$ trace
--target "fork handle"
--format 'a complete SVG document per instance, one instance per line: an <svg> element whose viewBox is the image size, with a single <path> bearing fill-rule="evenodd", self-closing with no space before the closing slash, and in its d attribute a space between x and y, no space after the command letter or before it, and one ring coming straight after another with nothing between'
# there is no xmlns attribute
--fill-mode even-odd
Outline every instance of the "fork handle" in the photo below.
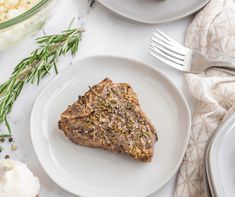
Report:
<svg viewBox="0 0 235 197"><path fill-rule="evenodd" d="M217 67L213 68L215 69L222 72L232 75L235 75L235 70L222 69Z"/></svg>
<svg viewBox="0 0 235 197"><path fill-rule="evenodd" d="M221 61L214 61L209 59L204 55L200 53L196 52L195 51L192 55L192 64L189 70L189 72L194 73L199 73L210 68L217 68L227 70L235 71L235 62Z"/></svg>
<svg viewBox="0 0 235 197"><path fill-rule="evenodd" d="M210 61L208 65L208 68L213 67L222 69L235 70L235 62L220 61Z"/></svg>

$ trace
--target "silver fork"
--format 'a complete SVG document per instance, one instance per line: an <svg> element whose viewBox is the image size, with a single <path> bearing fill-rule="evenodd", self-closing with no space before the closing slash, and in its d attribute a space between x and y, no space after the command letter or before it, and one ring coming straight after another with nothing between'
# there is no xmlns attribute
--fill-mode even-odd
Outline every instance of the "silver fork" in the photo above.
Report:
<svg viewBox="0 0 235 197"><path fill-rule="evenodd" d="M206 70L210 68L216 68L219 70L227 69L233 71L234 73L235 69L235 62L217 61L212 61L207 58L207 57L200 53L187 48L175 41L164 33L159 30L157 30L153 35L150 45L150 51L149 53L153 56L172 67L185 72L195 73L199 73Z"/></svg>

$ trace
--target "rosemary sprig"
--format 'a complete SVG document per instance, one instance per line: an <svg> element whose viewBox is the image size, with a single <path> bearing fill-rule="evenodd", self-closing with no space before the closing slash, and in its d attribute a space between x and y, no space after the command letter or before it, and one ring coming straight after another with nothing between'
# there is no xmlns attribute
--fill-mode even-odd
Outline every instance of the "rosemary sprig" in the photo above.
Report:
<svg viewBox="0 0 235 197"><path fill-rule="evenodd" d="M78 51L78 46L80 42L83 30L79 29L68 29L60 34L54 35L50 35L38 38L36 41L39 45L37 49L32 52L30 56L22 60L15 68L11 77L7 81L0 85L0 124L5 123L9 134L0 134L0 137L11 136L11 129L9 124L7 120L7 116L11 111L14 103L18 97L22 90L24 84L29 82L33 84L35 83L39 84L40 80L47 75L49 75L52 68L54 68L55 72L58 73L57 66L57 61L58 57L65 54L69 52L73 55Z"/></svg>

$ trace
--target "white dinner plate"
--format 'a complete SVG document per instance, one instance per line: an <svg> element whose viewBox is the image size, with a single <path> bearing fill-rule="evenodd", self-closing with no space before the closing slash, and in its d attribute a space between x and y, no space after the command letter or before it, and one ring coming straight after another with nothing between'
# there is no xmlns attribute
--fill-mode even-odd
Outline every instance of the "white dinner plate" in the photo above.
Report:
<svg viewBox="0 0 235 197"><path fill-rule="evenodd" d="M203 158L203 184L205 192L205 196L208 197L212 197L209 181L210 178L208 172L207 174L208 164L208 154L210 147L210 143L213 137L214 136L210 136L210 138L209 138L205 148L205 152Z"/></svg>
<svg viewBox="0 0 235 197"><path fill-rule="evenodd" d="M98 0L102 5L108 8L108 9L121 16L140 22L153 24L166 22L181 18L189 15L197 11L207 4L209 0Z"/></svg>
<svg viewBox="0 0 235 197"><path fill-rule="evenodd" d="M177 170L183 158L188 141L191 121L189 108L184 97L176 87L162 74L155 68L127 58L108 56L95 56L80 60L61 72L45 87L36 100L32 111L31 120L31 137L34 149L41 164L47 173L58 185L76 195L84 196L107 197L141 196L142 197L152 193L157 190L167 182L174 174ZM137 94L142 108L157 129L160 141L155 144L155 154L151 163L145 163L137 161L124 155L103 150L79 146L74 144L67 139L58 128L58 122L60 115L67 107L70 104L77 100L78 95L84 94L88 89L88 87L98 83L107 76L115 82L125 82L129 83Z"/></svg>
<svg viewBox="0 0 235 197"><path fill-rule="evenodd" d="M234 169L235 163L235 145L234 141L235 137L235 112L233 112L223 123L218 129L216 133L210 143L209 148L207 152L207 166L206 164L207 170L209 183L212 194L213 197L219 196L220 197L234 196L235 192L235 167Z"/></svg>

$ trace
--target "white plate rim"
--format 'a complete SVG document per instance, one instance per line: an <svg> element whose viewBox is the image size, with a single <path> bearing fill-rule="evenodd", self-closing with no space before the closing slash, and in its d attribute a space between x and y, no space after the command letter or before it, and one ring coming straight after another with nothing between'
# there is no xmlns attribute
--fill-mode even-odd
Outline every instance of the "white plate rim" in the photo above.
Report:
<svg viewBox="0 0 235 197"><path fill-rule="evenodd" d="M232 132L232 128L234 128L235 113L230 113L230 114L222 123L216 131L210 142L206 158L207 156L206 164L207 162L207 170L209 183L211 190L214 195L226 196L225 193L223 185L220 184L221 178L221 172L219 169L218 157L218 153L221 148L223 142L229 133Z"/></svg>
<svg viewBox="0 0 235 197"><path fill-rule="evenodd" d="M113 13L117 15L133 21L134 21L147 24L158 24L165 23L176 20L181 19L190 15L196 12L204 7L210 1L208 0L204 0L204 2L200 5L199 5L193 9L189 10L191 11L185 12L185 13L178 16L177 16L167 19L158 20L154 21L150 21L141 19L137 19L124 13L120 13L116 10L110 6L103 2L103 0L97 0L101 5L109 10Z"/></svg>
<svg viewBox="0 0 235 197"><path fill-rule="evenodd" d="M182 100L181 100L185 107L188 119L187 126L187 134L185 137L185 143L182 152L174 169L171 174L167 177L165 179L157 188L147 194L147 196L152 194L157 191L170 181L171 178L175 175L181 164L183 160L188 144L189 138L190 138L191 124L191 112L187 101L184 95L169 78L155 67L155 66L147 64L141 61L137 60L127 57L112 55L91 55L93 56L88 56L80 59L67 67L61 70L59 74L52 79L40 92L34 102L30 118L30 136L34 151L37 159L40 164L46 173L50 178L52 180L59 186L74 195L87 196L87 194L79 193L81 194L75 193L68 188L64 185L56 180L55 180L53 176L48 169L46 169L43 163L39 157L37 147L36 149L36 144L34 140L33 127L33 123L34 115L36 108L38 100L39 102L40 97L43 93L44 90L59 77L62 72L68 70L66 69L71 69L72 65L77 63L77 62L92 58L116 58L128 61L132 61L136 64L141 64L150 69L152 69L160 75L163 79L167 81L169 85L173 88L175 92Z"/></svg>

